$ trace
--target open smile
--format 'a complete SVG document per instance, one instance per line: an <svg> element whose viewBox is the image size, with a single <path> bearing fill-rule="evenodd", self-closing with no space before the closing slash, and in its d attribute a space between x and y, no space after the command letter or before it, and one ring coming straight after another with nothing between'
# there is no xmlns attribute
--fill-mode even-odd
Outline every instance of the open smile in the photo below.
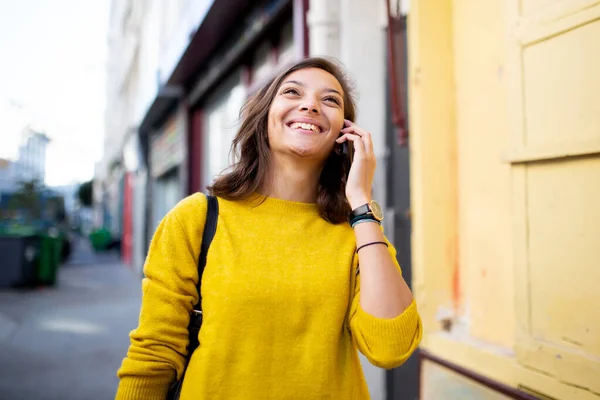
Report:
<svg viewBox="0 0 600 400"><path fill-rule="evenodd" d="M292 129L299 130L311 131L318 134L322 132L323 130L321 126L317 124L312 122L296 121L291 121L286 125Z"/></svg>

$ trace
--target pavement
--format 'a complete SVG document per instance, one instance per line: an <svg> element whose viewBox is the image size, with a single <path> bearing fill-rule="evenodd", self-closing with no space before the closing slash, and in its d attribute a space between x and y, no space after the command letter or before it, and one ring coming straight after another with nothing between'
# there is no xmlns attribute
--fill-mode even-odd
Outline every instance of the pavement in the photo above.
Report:
<svg viewBox="0 0 600 400"><path fill-rule="evenodd" d="M126 353L129 343L128 333L137 325L141 296L140 275L122 264L115 253L98 255L91 250L86 239L81 239L74 247L73 254L68 263L59 269L57 284L53 287L12 290L0 289L0 400L83 400L102 400L114 398L118 381L116 373Z"/></svg>

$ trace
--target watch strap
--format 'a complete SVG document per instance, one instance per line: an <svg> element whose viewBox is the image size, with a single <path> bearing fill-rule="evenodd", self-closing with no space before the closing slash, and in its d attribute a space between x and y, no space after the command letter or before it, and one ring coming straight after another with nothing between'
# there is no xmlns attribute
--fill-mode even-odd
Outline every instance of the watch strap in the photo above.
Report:
<svg viewBox="0 0 600 400"><path fill-rule="evenodd" d="M356 208L356 209L352 210L349 216L349 220L351 221L355 218L362 215L368 215L372 213L369 203L367 203L363 205Z"/></svg>

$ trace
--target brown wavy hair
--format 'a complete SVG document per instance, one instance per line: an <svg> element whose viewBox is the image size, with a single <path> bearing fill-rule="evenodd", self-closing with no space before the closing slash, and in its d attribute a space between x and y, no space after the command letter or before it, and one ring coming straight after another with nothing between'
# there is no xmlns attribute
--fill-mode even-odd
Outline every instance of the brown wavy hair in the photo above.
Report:
<svg viewBox="0 0 600 400"><path fill-rule="evenodd" d="M296 71L309 68L317 68L328 72L337 79L343 90L344 118L354 122L356 117L355 102L352 93L352 86L342 66L331 59L316 57L302 60L294 64L268 82L248 99L240 113L241 123L231 147L234 163L207 188L212 194L228 200L244 200L255 194L267 182L271 157L271 153L268 138L268 115L273 99L282 83L287 76ZM326 220L336 224L346 222L351 209L345 195L345 188L349 163L341 151L338 144L325 162L319 181L316 201L320 214Z"/></svg>

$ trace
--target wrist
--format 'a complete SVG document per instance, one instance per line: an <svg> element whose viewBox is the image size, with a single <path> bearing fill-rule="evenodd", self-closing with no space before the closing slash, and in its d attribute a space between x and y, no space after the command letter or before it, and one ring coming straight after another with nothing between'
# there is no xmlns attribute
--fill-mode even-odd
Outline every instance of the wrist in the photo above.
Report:
<svg viewBox="0 0 600 400"><path fill-rule="evenodd" d="M381 226L381 222L374 218L374 217L367 215L363 216L357 217L349 221L352 228L354 228L358 225L364 223L374 223Z"/></svg>
<svg viewBox="0 0 600 400"><path fill-rule="evenodd" d="M352 210L354 210L359 207L363 205L371 202L371 196L364 195L360 195L358 196L348 197L348 201Z"/></svg>
<svg viewBox="0 0 600 400"><path fill-rule="evenodd" d="M352 203L352 210L348 217L351 223L359 219L368 218L372 218L380 222L384 219L383 212L380 206L377 202L373 200L369 201L362 200L359 202L357 201Z"/></svg>

